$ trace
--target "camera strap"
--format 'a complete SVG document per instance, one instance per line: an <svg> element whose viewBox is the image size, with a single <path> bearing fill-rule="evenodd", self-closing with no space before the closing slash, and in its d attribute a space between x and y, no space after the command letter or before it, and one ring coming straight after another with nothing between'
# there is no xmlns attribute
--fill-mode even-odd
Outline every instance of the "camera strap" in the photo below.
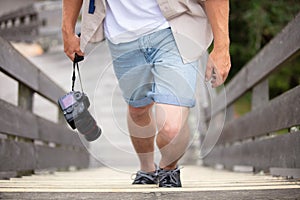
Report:
<svg viewBox="0 0 300 200"><path fill-rule="evenodd" d="M72 83L72 91L74 91L74 87L76 78L76 71L75 73L76 69L74 68L77 68L77 71L79 79L81 89L82 93L84 93L83 90L83 88L81 78L79 68L79 64L77 63L81 61L85 58L82 56L78 56L76 53L75 56L73 63L73 68Z"/></svg>

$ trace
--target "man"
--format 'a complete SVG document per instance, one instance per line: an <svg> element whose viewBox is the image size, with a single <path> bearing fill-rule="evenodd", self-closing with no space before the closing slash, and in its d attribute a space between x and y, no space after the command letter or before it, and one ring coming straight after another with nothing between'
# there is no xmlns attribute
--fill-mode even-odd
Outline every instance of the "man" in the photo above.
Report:
<svg viewBox="0 0 300 200"><path fill-rule="evenodd" d="M220 85L226 80L230 67L228 21L229 9L229 0L213 0L201 1L193 0L189 1L177 0L168 1L164 0L92 0L88 1L76 0L63 0L63 20L62 29L65 53L73 61L75 53L82 56L88 42L102 41L106 38L112 55L114 70L124 98L128 105L128 112L127 121L132 143L140 161L140 167L133 184L157 184L161 187L181 187L180 172L177 163L183 154L188 144L189 136L187 121L189 109L195 105L194 94L196 85L198 61L210 45L213 35L214 41L214 48L210 54L205 77L207 81L211 80L212 86L216 87ZM76 22L81 8L83 1L81 39L77 37L74 31ZM155 139L161 154L161 159L158 167L154 162L154 145ZM155 107L155 113L151 112Z"/></svg>

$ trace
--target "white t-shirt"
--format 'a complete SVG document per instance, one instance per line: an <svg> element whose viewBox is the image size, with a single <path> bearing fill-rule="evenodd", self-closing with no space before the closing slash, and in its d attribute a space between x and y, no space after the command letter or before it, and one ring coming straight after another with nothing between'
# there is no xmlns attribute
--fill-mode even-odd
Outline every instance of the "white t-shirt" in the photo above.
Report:
<svg viewBox="0 0 300 200"><path fill-rule="evenodd" d="M134 40L146 34L152 33L159 30L169 27L168 22L162 14L158 4L156 0L106 0L107 3L106 16L104 23L104 27L105 35L111 42L116 44L125 42L129 42Z"/></svg>

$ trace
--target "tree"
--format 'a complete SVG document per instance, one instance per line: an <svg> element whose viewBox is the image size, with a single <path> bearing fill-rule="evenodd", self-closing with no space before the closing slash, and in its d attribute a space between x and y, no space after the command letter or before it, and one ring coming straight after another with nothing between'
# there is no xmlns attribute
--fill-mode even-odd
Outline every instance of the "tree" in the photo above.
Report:
<svg viewBox="0 0 300 200"><path fill-rule="evenodd" d="M229 75L229 79L235 75L248 61L258 53L261 48L265 45L278 33L297 15L300 10L300 2L297 0L278 0L274 1L266 0L250 0L246 1L232 0L230 2L231 7L230 20L230 29L231 47L230 47L232 63L232 68ZM299 57L288 64L292 65L283 69L281 73L278 73L270 78L270 90L271 96L279 94L281 90L286 90L300 84L300 60Z"/></svg>

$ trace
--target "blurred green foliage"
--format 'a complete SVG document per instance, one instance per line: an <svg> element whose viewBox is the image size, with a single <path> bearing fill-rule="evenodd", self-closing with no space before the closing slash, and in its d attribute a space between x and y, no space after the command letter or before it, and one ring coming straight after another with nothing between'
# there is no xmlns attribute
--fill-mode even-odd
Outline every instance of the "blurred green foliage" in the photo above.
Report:
<svg viewBox="0 0 300 200"><path fill-rule="evenodd" d="M288 62L284 63L283 67L278 71L269 77L269 81L270 89L269 88L270 95L270 99L271 99L294 87L299 85L300 83L300 58L298 53L298 57L290 60Z"/></svg>
<svg viewBox="0 0 300 200"><path fill-rule="evenodd" d="M268 0L250 0L246 1L234 0L230 0L230 5L231 9L230 14L230 29L231 47L230 47L232 63L232 68L229 75L229 80L253 57L258 53L261 48L265 45L288 24L288 22L294 18L300 10L300 0L276 0L272 1ZM295 86L300 84L300 61L299 56L288 63L277 73L270 77L269 81L270 85L270 93L271 97L275 96Z"/></svg>

